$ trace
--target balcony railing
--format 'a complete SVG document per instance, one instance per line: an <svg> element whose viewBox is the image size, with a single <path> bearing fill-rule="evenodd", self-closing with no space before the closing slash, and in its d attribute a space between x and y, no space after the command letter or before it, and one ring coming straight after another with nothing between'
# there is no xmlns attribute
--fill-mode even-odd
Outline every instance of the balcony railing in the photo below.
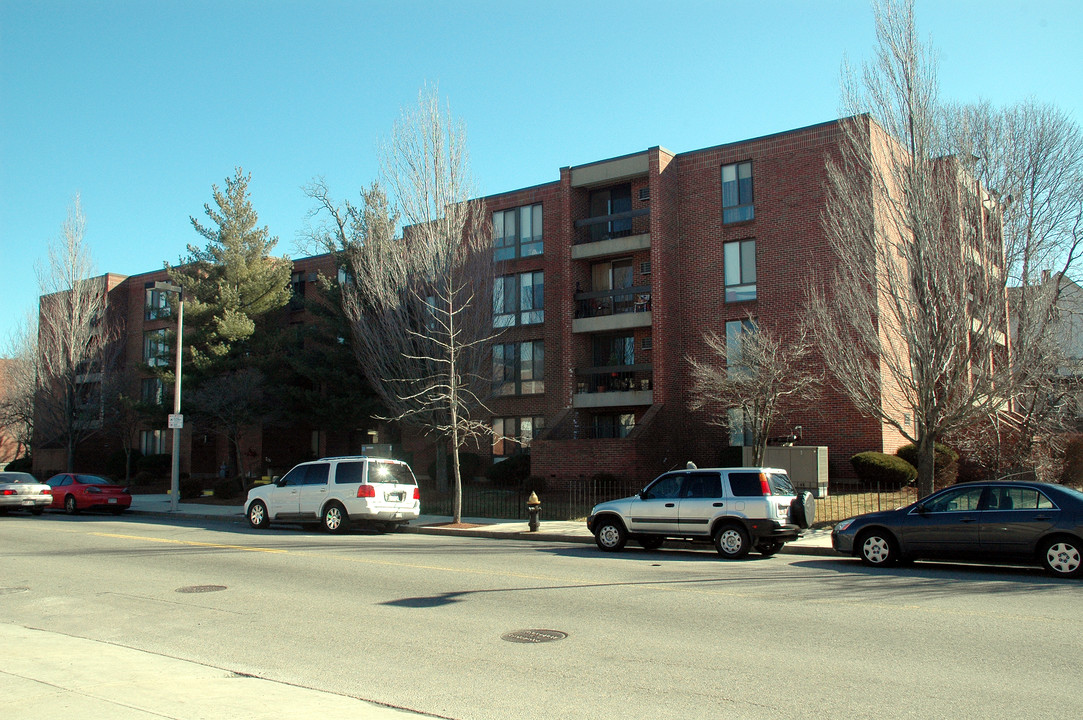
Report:
<svg viewBox="0 0 1083 720"><path fill-rule="evenodd" d="M647 312L651 310L651 287L648 285L609 290L576 293L574 297L576 301L576 318L587 318L607 316L616 314L636 312Z"/></svg>
<svg viewBox="0 0 1083 720"><path fill-rule="evenodd" d="M651 363L614 366L601 366L580 369L576 371L576 390L577 394L592 393L603 393L641 391L653 390L653 367Z"/></svg>
<svg viewBox="0 0 1083 720"><path fill-rule="evenodd" d="M580 244L600 241L608 239L650 233L649 222L650 208L644 208L608 215L589 218L575 221L575 244Z"/></svg>

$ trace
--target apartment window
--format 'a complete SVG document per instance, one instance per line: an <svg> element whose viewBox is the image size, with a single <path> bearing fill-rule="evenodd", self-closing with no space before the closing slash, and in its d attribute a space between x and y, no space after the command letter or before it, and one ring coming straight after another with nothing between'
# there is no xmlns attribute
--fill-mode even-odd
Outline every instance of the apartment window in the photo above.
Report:
<svg viewBox="0 0 1083 720"><path fill-rule="evenodd" d="M635 427L635 415L630 413L622 413L620 414L598 414L593 417L592 432L594 439L614 439L627 437Z"/></svg>
<svg viewBox="0 0 1083 720"><path fill-rule="evenodd" d="M745 412L740 408L732 408L727 411L728 417L729 435L730 433L729 443L731 447L745 447L754 445L754 436L751 423Z"/></svg>
<svg viewBox="0 0 1083 720"><path fill-rule="evenodd" d="M724 243L724 258L725 302L739 302L753 300L757 298L756 283L756 254L755 239Z"/></svg>
<svg viewBox="0 0 1083 720"><path fill-rule="evenodd" d="M166 431L160 430L144 430L140 432L140 451L144 456L151 455L166 454L166 444L165 439Z"/></svg>
<svg viewBox="0 0 1083 720"><path fill-rule="evenodd" d="M149 404L159 405L163 404L164 395L163 392L164 388L161 378L143 378L141 384L141 402Z"/></svg>
<svg viewBox="0 0 1083 720"><path fill-rule="evenodd" d="M723 165L722 170L722 189L723 223L732 223L754 219L753 192L753 183L751 161L737 164Z"/></svg>
<svg viewBox="0 0 1083 720"><path fill-rule="evenodd" d="M543 236L542 207L541 203L494 212L492 217L493 231L494 260L499 261L543 254Z"/></svg>
<svg viewBox="0 0 1083 720"><path fill-rule="evenodd" d="M634 350L635 344L633 335L625 336L595 336L593 342L594 366L623 366L635 364Z"/></svg>
<svg viewBox="0 0 1083 720"><path fill-rule="evenodd" d="M739 372L744 368L742 358L742 349L745 333L756 333L756 325L751 319L735 321L729 321L725 323L726 335L727 372Z"/></svg>
<svg viewBox="0 0 1083 720"><path fill-rule="evenodd" d="M143 359L146 364L152 367L157 367L169 365L169 346L167 340L167 329L161 329L144 332Z"/></svg>
<svg viewBox="0 0 1083 720"><path fill-rule="evenodd" d="M168 301L168 294L164 291L147 287L145 291L145 320L154 320L170 317L170 307Z"/></svg>
<svg viewBox="0 0 1083 720"><path fill-rule="evenodd" d="M590 213L592 218L599 218L622 213L628 213L632 210L630 185L624 185L602 190L597 190L590 193ZM598 241L613 237L621 237L631 234L632 228L632 220L630 216L622 219L596 223L591 225L591 241Z"/></svg>
<svg viewBox="0 0 1083 720"><path fill-rule="evenodd" d="M544 392L544 347L542 341L527 341L529 342L496 344L493 348L493 360L494 394L499 396L512 395L538 394Z"/></svg>
<svg viewBox="0 0 1083 720"><path fill-rule="evenodd" d="M543 272L538 271L513 275L499 276L494 283L493 308L493 327L509 327L517 324L524 325L544 322L544 281Z"/></svg>
<svg viewBox="0 0 1083 720"><path fill-rule="evenodd" d="M494 457L507 457L522 452L528 452L533 439L545 428L545 420L543 416L493 418L493 427L494 436L493 451Z"/></svg>
<svg viewBox="0 0 1083 720"><path fill-rule="evenodd" d="M291 310L298 310L303 308L304 304L305 291L306 281L304 273L292 273L290 282L291 294L289 302L289 306Z"/></svg>

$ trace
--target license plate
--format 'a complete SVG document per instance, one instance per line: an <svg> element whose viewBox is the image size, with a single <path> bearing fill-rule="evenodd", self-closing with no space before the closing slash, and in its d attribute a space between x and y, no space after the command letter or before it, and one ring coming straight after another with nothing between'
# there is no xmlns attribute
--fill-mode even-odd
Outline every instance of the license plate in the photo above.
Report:
<svg viewBox="0 0 1083 720"><path fill-rule="evenodd" d="M117 503L117 499L115 498L110 498L109 497L108 502L113 504Z"/></svg>
<svg viewBox="0 0 1083 720"><path fill-rule="evenodd" d="M32 506L35 504L33 500L24 500L20 503L24 506Z"/></svg>
<svg viewBox="0 0 1083 720"><path fill-rule="evenodd" d="M389 493L385 495L385 499L389 501L395 502L399 502L404 501L405 493L399 492L394 493Z"/></svg>

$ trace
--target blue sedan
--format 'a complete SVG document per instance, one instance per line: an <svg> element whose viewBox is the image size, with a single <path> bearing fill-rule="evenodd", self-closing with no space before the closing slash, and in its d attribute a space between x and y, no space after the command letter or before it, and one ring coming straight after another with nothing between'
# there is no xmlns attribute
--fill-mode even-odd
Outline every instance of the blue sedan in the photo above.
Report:
<svg viewBox="0 0 1083 720"><path fill-rule="evenodd" d="M980 482L955 485L900 509L866 514L837 523L832 533L833 548L838 552L859 557L867 566L886 567L905 560L932 559L1038 564L1056 577L1079 577L1083 571L1083 493L1061 485L1033 482Z"/></svg>

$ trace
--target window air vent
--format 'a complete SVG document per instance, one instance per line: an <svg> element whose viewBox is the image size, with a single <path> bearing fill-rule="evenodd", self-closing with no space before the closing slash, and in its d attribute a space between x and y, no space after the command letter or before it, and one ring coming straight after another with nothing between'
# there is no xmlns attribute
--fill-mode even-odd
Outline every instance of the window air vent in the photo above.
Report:
<svg viewBox="0 0 1083 720"><path fill-rule="evenodd" d="M641 262L640 267L640 275L651 275L651 261L644 261L646 262Z"/></svg>
<svg viewBox="0 0 1083 720"><path fill-rule="evenodd" d="M650 187L644 187L639 189L638 193L639 201L644 202L648 202L650 199Z"/></svg>
<svg viewBox="0 0 1083 720"><path fill-rule="evenodd" d="M652 336L647 336L642 339L641 345L643 350L652 350Z"/></svg>

